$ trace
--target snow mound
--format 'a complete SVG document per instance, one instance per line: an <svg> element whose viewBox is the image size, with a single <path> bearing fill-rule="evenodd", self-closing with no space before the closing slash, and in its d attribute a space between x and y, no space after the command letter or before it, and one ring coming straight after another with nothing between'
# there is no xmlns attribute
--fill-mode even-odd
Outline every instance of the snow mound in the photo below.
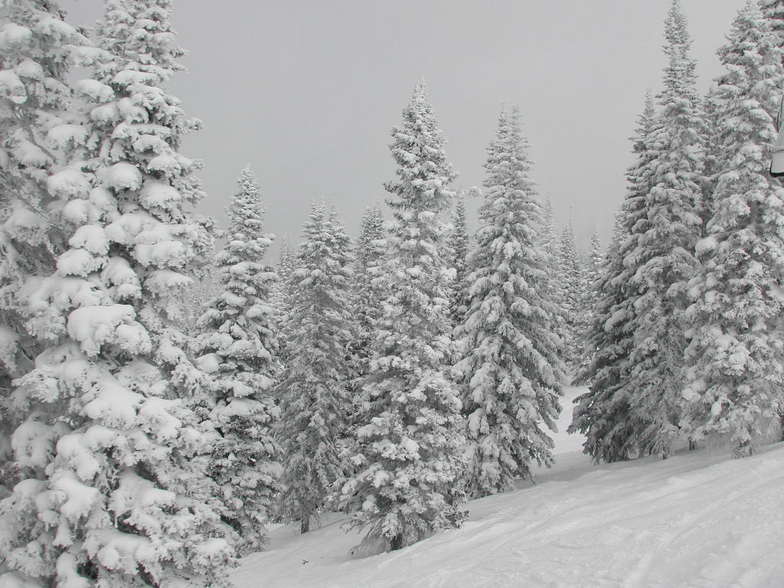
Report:
<svg viewBox="0 0 784 588"><path fill-rule="evenodd" d="M135 165L127 162L119 162L102 171L102 180L107 187L117 190L136 190L140 188L142 184L143 178L141 173Z"/></svg>

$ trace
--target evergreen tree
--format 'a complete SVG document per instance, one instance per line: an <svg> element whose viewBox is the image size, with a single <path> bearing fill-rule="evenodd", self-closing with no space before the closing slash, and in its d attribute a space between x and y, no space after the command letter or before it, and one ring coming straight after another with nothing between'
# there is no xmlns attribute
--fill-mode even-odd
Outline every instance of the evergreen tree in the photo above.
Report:
<svg viewBox="0 0 784 588"><path fill-rule="evenodd" d="M737 15L725 45L717 52L725 69L712 96L719 123L720 169L713 199L715 211L707 226L707 236L696 245L703 269L688 287L695 300L689 311L693 332L687 353L688 385L685 395L689 403L688 427L697 439L714 433L730 435L738 456L752 453L754 438L782 405L784 384L784 338L780 326L784 303L779 293L784 277L784 189L768 172L770 146L775 143L779 92L784 85L784 70L779 42L757 5L750 2Z"/></svg>
<svg viewBox="0 0 784 588"><path fill-rule="evenodd" d="M204 385L180 348L171 317L175 290L187 286L192 264L211 244L210 234L187 211L203 195L193 174L195 164L177 152L184 132L196 126L186 118L177 100L160 88L178 67L168 1L109 1L99 37L108 54L92 78L75 84L90 104L85 159L58 170L47 179L48 194L61 201L57 221L68 233L68 246L48 276L27 281L29 319L26 326L46 347L35 359L35 368L13 383L13 406L21 422L13 434L16 464L22 479L0 506L0 550L18 583L68 586L225 585L225 565L233 558L225 528L208 500L213 489L203 475L211 437L179 394ZM57 32L58 26L42 27Z"/></svg>
<svg viewBox="0 0 784 588"><path fill-rule="evenodd" d="M193 261L190 275L191 281L189 287L178 291L176 300L178 320L178 327L191 341L200 334L199 321L213 299L217 297L221 292L215 258L217 253L214 245L215 241L225 237L225 230L217 228L213 218L200 215L193 215L193 219L202 225L213 238L212 245L203 255Z"/></svg>
<svg viewBox="0 0 784 588"><path fill-rule="evenodd" d="M450 292L450 308L449 312L453 328L462 323L466 311L467 297L467 261L469 253L469 238L466 219L466 214L464 198L460 197L456 199L452 217L452 225L447 246L450 258L449 262L455 273Z"/></svg>
<svg viewBox="0 0 784 588"><path fill-rule="evenodd" d="M562 313L562 356L571 372L579 365L581 345L580 340L580 317L582 301L583 283L583 275L572 228L570 224L563 228L558 246L556 278L558 283L557 289Z"/></svg>
<svg viewBox="0 0 784 588"><path fill-rule="evenodd" d="M612 249L614 244L618 244L624 239L624 227L625 213L623 205L615 212L613 219L613 226L611 236L611 243L608 247L608 251ZM653 111L652 100L651 102L651 114Z"/></svg>
<svg viewBox="0 0 784 588"><path fill-rule="evenodd" d="M288 241L284 240L281 244L276 272L278 278L273 289L273 300L282 324L287 311L290 289L290 281L296 265L296 253L292 248Z"/></svg>
<svg viewBox="0 0 784 588"><path fill-rule="evenodd" d="M587 259L585 275L585 282L588 286L589 293L588 298L592 301L595 297L595 286L599 278L604 258L603 251L598 233L594 231L591 236L590 245L590 251Z"/></svg>
<svg viewBox="0 0 784 588"><path fill-rule="evenodd" d="M216 268L221 289L199 321L202 331L196 343L200 366L212 376L209 396L200 408L205 411L218 430L220 438L213 446L209 474L218 485L222 507L221 517L240 534L239 553L244 554L263 547L268 508L276 491L279 472L278 451L272 437L271 424L277 413L270 391L280 371L277 356L277 333L270 298L276 276L273 270L263 260L272 238L263 232L263 213L260 190L252 171L248 167L241 172L236 193L228 210L229 226L226 245L216 258Z"/></svg>
<svg viewBox="0 0 784 588"><path fill-rule="evenodd" d="M557 254L557 240L555 232L554 214L550 198L547 198L543 205L540 242L544 252L548 260L548 269L557 269L555 262L555 258Z"/></svg>
<svg viewBox="0 0 784 588"><path fill-rule="evenodd" d="M488 149L484 202L480 210L480 227L476 235L477 247L471 257L470 292L465 323L458 328L465 356L455 366L465 385L463 412L466 418L470 453L467 487L472 495L481 496L509 489L515 479L531 477L530 463L551 464L553 442L544 429L554 430L560 408L558 402L563 374L554 330L556 307L546 296L547 270L538 230L541 219L541 209L530 173L531 164L527 155L527 144L521 132L518 110L500 114L497 136Z"/></svg>
<svg viewBox="0 0 784 588"><path fill-rule="evenodd" d="M192 286L180 293L179 302L181 306L180 313L183 319L180 326L187 336L196 337L200 333L199 321L210 304L221 292L221 287L215 262L214 256L211 255L205 263L196 269L191 277L193 281Z"/></svg>
<svg viewBox="0 0 784 588"><path fill-rule="evenodd" d="M589 256L584 260L584 268L581 274L580 306L577 323L579 347L579 364L576 376L573 381L577 384L584 383L577 377L584 373L590 361L590 357L594 352L589 341L591 326L595 319L596 309L601 293L599 289L604 259L598 234L594 232L591 237Z"/></svg>
<svg viewBox="0 0 784 588"><path fill-rule="evenodd" d="M760 0L759 4L763 12L764 16L770 20L770 27L778 39L777 43L780 48L784 48L784 0Z"/></svg>
<svg viewBox="0 0 784 588"><path fill-rule="evenodd" d="M403 114L402 126L393 129L391 151L397 166L397 179L386 184L393 220L388 237L388 252L384 265L386 296L374 340L371 372L365 383L356 436L357 451L351 460L358 469L342 488L345 501L355 512L353 525L369 527L368 537L385 540L394 550L424 538L440 528L459 524L462 518L460 481L463 445L459 394L445 372L450 349L450 332L448 316L448 267L442 256L446 232L442 219L454 195L448 187L456 175L443 150L443 138L425 94L424 84L420 82Z"/></svg>
<svg viewBox="0 0 784 588"><path fill-rule="evenodd" d="M288 319L291 300L291 293L293 289L292 278L296 263L296 253L289 244L288 240L284 240L281 244L276 271L277 279L273 285L272 294L272 301L275 312L275 323L284 327ZM286 344L285 337L281 336L278 340L278 355L281 363L284 367L288 362L289 353Z"/></svg>
<svg viewBox="0 0 784 588"><path fill-rule="evenodd" d="M27 300L22 286L30 277L48 275L56 257L67 245L67 235L52 218L58 199L47 190L47 177L57 172L66 161L70 151L85 138L78 117L72 113L70 92L67 83L68 68L75 63L86 64L91 51L86 40L76 29L65 22L57 2L37 0L20 0L7 4L0 13L0 163L0 499L10 488L17 476L12 465L11 433L18 422L13 408L7 405L12 380L33 368L32 360L41 350L41 344L25 326L25 309Z"/></svg>
<svg viewBox="0 0 784 588"><path fill-rule="evenodd" d="M717 175L720 171L719 163L722 158L720 132L720 122L716 108L715 94L718 88L715 83L710 89L703 100L703 108L705 119L705 133L702 190L701 216L704 227L713 214L714 210L713 198L716 186Z"/></svg>
<svg viewBox="0 0 784 588"><path fill-rule="evenodd" d="M636 248L627 255L626 262L636 264L637 270L630 278L635 310L634 326L635 344L629 359L629 377L623 385L634 398L633 404L638 420L646 424L635 433L642 451L667 456L673 441L681 434L681 418L684 408L681 394L684 382L683 355L688 342L684 332L684 311L688 304L687 285L699 267L693 250L701 234L701 186L703 167L703 143L706 131L696 90L695 62L690 53L691 42L678 0L674 0L665 24L667 66L664 71L664 88L659 97L659 119L651 138L651 150L657 152L651 166L650 189L645 202L646 225L636 227Z"/></svg>
<svg viewBox="0 0 784 588"><path fill-rule="evenodd" d="M350 403L347 387L350 376L346 359L347 349L355 336L350 327L353 321L349 292L352 278L349 238L334 212L320 204L314 206L304 228L304 239L296 259L296 268L292 275L291 310L285 330L290 358L280 388L282 413L279 435L284 451L283 486L283 507L286 514L300 521L301 533L308 532L311 518L318 514L334 484L342 475L342 463L338 442L346 427L346 417Z"/></svg>
<svg viewBox="0 0 784 588"><path fill-rule="evenodd" d="M559 240L556 232L553 209L551 201L548 197L543 203L538 241L544 254L547 274L547 282L543 289L550 293L550 299L556 304L556 314L554 330L560 341L559 353L563 362L566 358L567 352L565 346L570 339L567 321L567 315L565 297L562 281L562 274L560 264L560 253Z"/></svg>
<svg viewBox="0 0 784 588"><path fill-rule="evenodd" d="M375 207L367 210L361 221L361 229L356 248L354 279L355 289L355 315L357 327L357 340L353 346L353 354L359 364L357 368L361 376L368 373L372 342L376 325L381 316L381 302L383 298L383 278L381 274L385 251L385 235L384 222L381 210Z"/></svg>
<svg viewBox="0 0 784 588"><path fill-rule="evenodd" d="M633 390L626 385L630 378L630 366L628 360L634 348L635 291L628 284L644 260L636 256L639 235L644 234L650 225L647 215L646 200L651 188L651 166L655 165L658 153L653 147L652 138L657 128L653 98L648 94L632 142L637 161L627 170L627 193L621 210L617 216L613 239L604 260L597 289L600 293L587 339L591 354L586 368L576 378L589 384L589 391L575 399L575 406L569 432L579 432L587 437L583 450L598 462L611 462L629 458L639 452L637 433L643 426L632 409L636 400Z"/></svg>

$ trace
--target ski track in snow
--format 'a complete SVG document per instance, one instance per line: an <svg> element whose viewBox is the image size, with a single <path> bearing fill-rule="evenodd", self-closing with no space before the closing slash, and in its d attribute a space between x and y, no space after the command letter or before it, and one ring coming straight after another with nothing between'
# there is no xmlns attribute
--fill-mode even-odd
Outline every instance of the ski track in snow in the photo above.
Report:
<svg viewBox="0 0 784 588"><path fill-rule="evenodd" d="M578 451L582 440L564 433L571 416L571 398L582 390L570 389L555 439L557 460L554 468L538 471L536 484L522 483L516 491L469 502L470 518L460 530L449 530L400 551L358 560L349 559L347 551L361 540L361 532L343 533L341 515L324 515L320 527L301 537L295 524L272 530L268 551L247 557L231 577L238 588L275 587L500 587L505 586L668 587L672 586L762 588L784 587L784 444L777 444L751 458L733 461L727 454L704 451L679 454L665 461L647 458L628 463L594 466Z"/></svg>

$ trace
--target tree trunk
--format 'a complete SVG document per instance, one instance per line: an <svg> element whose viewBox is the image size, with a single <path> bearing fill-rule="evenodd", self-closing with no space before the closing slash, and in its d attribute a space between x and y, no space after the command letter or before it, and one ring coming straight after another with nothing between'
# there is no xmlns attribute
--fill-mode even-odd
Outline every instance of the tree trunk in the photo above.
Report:
<svg viewBox="0 0 784 588"><path fill-rule="evenodd" d="M734 456L739 458L748 457L753 455L753 445L750 441L746 440L738 444L734 451Z"/></svg>
<svg viewBox="0 0 784 588"><path fill-rule="evenodd" d="M779 413L780 427L781 441L784 441L784 410L781 410Z"/></svg>
<svg viewBox="0 0 784 588"><path fill-rule="evenodd" d="M403 546L403 537L402 533L394 536L390 543L391 550L393 551L401 549Z"/></svg>
<svg viewBox="0 0 784 588"><path fill-rule="evenodd" d="M301 534L304 534L310 531L310 516L308 515L304 515L301 517L300 526L300 530Z"/></svg>

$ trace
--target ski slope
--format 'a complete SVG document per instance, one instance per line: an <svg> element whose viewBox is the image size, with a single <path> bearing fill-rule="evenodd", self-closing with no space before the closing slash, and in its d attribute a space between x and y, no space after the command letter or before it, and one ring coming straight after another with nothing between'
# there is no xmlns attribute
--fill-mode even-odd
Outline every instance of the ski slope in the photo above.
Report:
<svg viewBox="0 0 784 588"><path fill-rule="evenodd" d="M352 561L347 552L362 539L359 533L343 533L341 515L324 516L321 527L303 536L294 524L272 530L269 551L247 557L232 576L237 588L276 587L404 587L601 586L784 587L784 444L777 444L751 458L735 461L723 453L700 451L677 455L665 461L649 458L629 463L595 466L576 450L582 441L562 432L556 436L558 463L550 470L540 472L536 485L524 484L517 491L469 502L470 518L461 529L446 531L403 550ZM571 408L567 404L561 426L569 422Z"/></svg>

